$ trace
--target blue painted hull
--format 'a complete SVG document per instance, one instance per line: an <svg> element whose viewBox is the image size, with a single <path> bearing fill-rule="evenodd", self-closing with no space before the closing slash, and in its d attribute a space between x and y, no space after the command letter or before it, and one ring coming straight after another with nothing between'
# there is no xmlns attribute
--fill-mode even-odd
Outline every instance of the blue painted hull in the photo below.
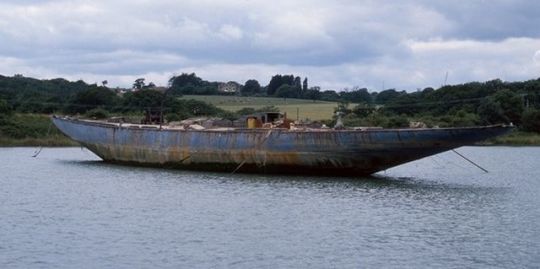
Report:
<svg viewBox="0 0 540 269"><path fill-rule="evenodd" d="M156 127L131 126L127 127L116 124L54 117L53 122L64 134L83 145L107 162L188 169L266 173L277 173L331 175L366 175L408 162L465 145L470 145L480 141L506 133L513 128L505 126L493 126L462 128L411 129L339 130L320 130L310 131L278 129L192 130L160 129Z"/></svg>

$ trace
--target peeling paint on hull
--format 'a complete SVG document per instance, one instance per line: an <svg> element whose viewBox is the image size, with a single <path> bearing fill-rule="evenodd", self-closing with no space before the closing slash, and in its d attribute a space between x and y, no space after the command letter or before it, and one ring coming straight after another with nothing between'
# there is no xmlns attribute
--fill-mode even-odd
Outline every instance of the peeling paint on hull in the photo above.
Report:
<svg viewBox="0 0 540 269"><path fill-rule="evenodd" d="M309 131L280 129L190 130L126 127L116 124L53 117L53 122L62 132L74 140L79 142L107 162L187 169L233 172L236 168L240 172L330 175L367 175L401 164L506 133L513 128L505 126L493 126L462 128L406 129L350 130Z"/></svg>

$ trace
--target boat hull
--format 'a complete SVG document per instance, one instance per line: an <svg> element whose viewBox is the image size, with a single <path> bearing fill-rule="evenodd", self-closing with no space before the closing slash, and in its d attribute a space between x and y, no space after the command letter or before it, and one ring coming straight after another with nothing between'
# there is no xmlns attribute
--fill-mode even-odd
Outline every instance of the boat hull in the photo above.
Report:
<svg viewBox="0 0 540 269"><path fill-rule="evenodd" d="M120 124L104 123L53 117L53 123L66 135L86 147L107 162L161 167L232 172L304 174L349 176L350 175L368 175L404 163L465 145L469 145L507 132L512 128L505 126L494 126L462 128L412 129L343 130L318 130L310 131L279 129L194 130L162 129L157 127L139 126L124 127Z"/></svg>

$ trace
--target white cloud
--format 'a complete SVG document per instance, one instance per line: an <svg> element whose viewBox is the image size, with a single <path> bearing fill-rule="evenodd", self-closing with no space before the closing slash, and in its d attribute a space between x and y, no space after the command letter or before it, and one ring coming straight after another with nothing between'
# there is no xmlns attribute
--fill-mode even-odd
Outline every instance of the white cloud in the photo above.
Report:
<svg viewBox="0 0 540 269"><path fill-rule="evenodd" d="M132 1L78 0L40 1L6 1L0 4L0 74L20 73L40 77L62 77L100 81L106 79L113 85L129 86L135 78L143 77L163 85L174 72L195 72L207 80L235 80L241 82L254 77L264 84L276 73L290 73L309 77L311 83L334 89L357 86L379 89L383 86L409 90L441 84L446 72L450 73L449 82L455 83L496 78L515 80L534 78L540 74L539 38L540 28L530 26L539 19L534 11L540 5L529 1L518 0L510 2L503 0L467 2L467 8L458 2L414 0L405 2L362 0L341 0L337 1L309 0L290 1L234 0L213 1L209 0L163 1L136 0ZM493 14L498 14L497 20L485 15L485 7Z"/></svg>
<svg viewBox="0 0 540 269"><path fill-rule="evenodd" d="M243 34L242 30L238 27L231 25L226 24L226 25L221 26L220 30L219 31L221 37L226 40L238 40L242 38Z"/></svg>

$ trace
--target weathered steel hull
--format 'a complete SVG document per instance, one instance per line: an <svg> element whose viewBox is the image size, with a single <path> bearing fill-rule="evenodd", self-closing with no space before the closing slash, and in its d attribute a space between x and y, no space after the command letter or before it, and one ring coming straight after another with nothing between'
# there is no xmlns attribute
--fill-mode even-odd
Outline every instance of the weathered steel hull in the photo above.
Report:
<svg viewBox="0 0 540 269"><path fill-rule="evenodd" d="M465 145L469 145L508 132L512 127L496 126L460 128L416 129L342 130L318 131L308 131L281 129L189 130L182 130L134 127L124 127L118 124L102 123L53 117L53 123L66 135L85 146L105 161L110 162L163 167L234 172L277 173L326 175L368 175L401 164Z"/></svg>

